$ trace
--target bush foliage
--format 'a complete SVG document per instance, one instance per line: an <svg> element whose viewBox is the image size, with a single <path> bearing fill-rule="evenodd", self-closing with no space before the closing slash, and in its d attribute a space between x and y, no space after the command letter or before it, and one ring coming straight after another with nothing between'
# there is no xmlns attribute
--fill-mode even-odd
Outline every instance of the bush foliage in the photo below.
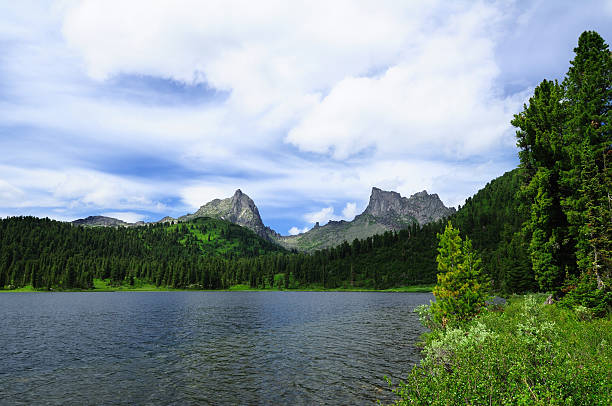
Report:
<svg viewBox="0 0 612 406"><path fill-rule="evenodd" d="M503 311L486 310L474 319L458 327L435 330L427 335L423 360L397 388L396 393L401 397L396 405L513 404L557 405L612 405L612 331L610 319L590 319L578 311L543 304L544 296L511 299Z"/></svg>

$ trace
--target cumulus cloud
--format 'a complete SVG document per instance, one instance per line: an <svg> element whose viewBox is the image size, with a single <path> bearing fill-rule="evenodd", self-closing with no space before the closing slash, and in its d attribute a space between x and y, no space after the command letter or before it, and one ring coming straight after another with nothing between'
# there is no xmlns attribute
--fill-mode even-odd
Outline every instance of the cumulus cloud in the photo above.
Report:
<svg viewBox="0 0 612 406"><path fill-rule="evenodd" d="M289 235L297 235L309 231L310 227L305 227L300 229L300 228L293 226L288 230Z"/></svg>
<svg viewBox="0 0 612 406"><path fill-rule="evenodd" d="M314 212L306 213L303 218L309 223L313 224L318 222L323 224L331 220L335 220L337 216L334 216L334 208L330 206L331 207L326 207Z"/></svg>
<svg viewBox="0 0 612 406"><path fill-rule="evenodd" d="M344 208L343 207L342 214L343 218L347 219L348 221L353 220L356 215L360 213L357 212L357 207L356 203L352 202L354 203L348 202Z"/></svg>
<svg viewBox="0 0 612 406"><path fill-rule="evenodd" d="M290 96L291 103L303 99L303 95L325 89L348 74L363 74L377 66L383 66L395 58L406 37L414 33L413 24L406 24L406 17L415 20L429 9L418 5L397 7L393 2L356 2L345 0L330 2L319 0L304 3L273 0L254 3L238 0L205 3L195 0L160 0L153 5L148 1L86 0L69 9L63 25L63 32L69 44L83 55L88 74L95 79L104 79L120 72L133 72L177 79L188 83L204 81L216 88L232 91L231 103L241 111L256 115Z"/></svg>
<svg viewBox="0 0 612 406"><path fill-rule="evenodd" d="M286 141L305 151L326 154L341 160L369 148L375 148L382 154L404 154L419 149L451 156L483 153L500 142L508 143L509 120L523 99L503 96L495 81L499 72L494 51L497 27L504 21L505 10L494 3L458 3L452 6L438 2L421 3L321 1L289 5L283 2L271 1L256 4L240 1L202 3L190 0L157 2L154 8L145 0L133 2L89 0L70 8L64 21L63 32L69 44L83 56L90 77L101 80L123 73L138 73L171 78L188 83L204 82L217 89L231 92L225 108L245 119L256 118L253 129L289 128ZM164 133L183 134L190 131L173 131L165 124L154 123Z"/></svg>
<svg viewBox="0 0 612 406"><path fill-rule="evenodd" d="M331 206L323 208L317 211L306 213L303 217L306 222L310 224L320 223L321 224L325 224L331 220L335 221L344 220L352 220L357 213L357 207L356 203L352 202L348 202L342 210L342 215L336 215L334 212L334 208Z"/></svg>
<svg viewBox="0 0 612 406"><path fill-rule="evenodd" d="M443 2L439 0L424 2L316 0L305 3L270 0L259 1L137 0L73 0L53 2L6 2L1 4L0 115L0 213L31 213L69 217L73 214L109 212L181 215L211 200L230 196L239 187L255 200L266 223L282 230L302 231L295 217L309 224L351 218L366 204L372 185L408 195L424 189L437 193L448 206L460 204L489 180L516 165L516 153L509 121L535 84L550 73L563 74L580 30L597 29L610 41L612 33L602 1L588 8L577 2L473 1ZM173 97L159 97L161 92L169 92L183 101L175 104ZM131 157L138 157L146 166L130 165ZM134 98L134 80L139 86Z"/></svg>
<svg viewBox="0 0 612 406"><path fill-rule="evenodd" d="M286 140L305 151L330 154L337 159L344 159L368 148L375 148L379 156L395 156L418 150L421 155L453 158L484 154L500 143L512 144L512 136L509 121L521 105L524 95L504 97L496 80L500 70L495 60L493 28L503 17L500 10L483 3L477 4L448 17L449 21L426 37L417 37L412 45L410 53L377 77L348 77L337 83L326 97L306 115L289 133Z"/></svg>
<svg viewBox="0 0 612 406"><path fill-rule="evenodd" d="M132 212L108 212L103 214L105 216L119 219L128 223L133 223L144 220L146 216L140 213Z"/></svg>

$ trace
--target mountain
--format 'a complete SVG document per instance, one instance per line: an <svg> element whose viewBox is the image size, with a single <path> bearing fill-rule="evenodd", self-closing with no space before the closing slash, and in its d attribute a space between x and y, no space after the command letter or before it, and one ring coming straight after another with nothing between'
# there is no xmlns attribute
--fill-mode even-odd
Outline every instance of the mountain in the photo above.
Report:
<svg viewBox="0 0 612 406"><path fill-rule="evenodd" d="M429 194L425 191L419 192L407 198L394 191L384 191L375 187L372 190L368 206L363 213L357 216L351 221L331 221L322 227L317 223L310 231L294 236L279 236L275 239L286 248L309 252L320 249L336 246L345 241L351 242L355 239L362 239L389 231L397 231L409 227L415 223L422 225L455 214L455 208L446 208L437 194Z"/></svg>
<svg viewBox="0 0 612 406"><path fill-rule="evenodd" d="M83 219L78 219L71 222L73 225L92 226L101 226L110 227L125 226L123 227L131 226L135 226L144 225L145 223L141 221L134 223L128 223L118 219L110 217L102 216L90 216Z"/></svg>
<svg viewBox="0 0 612 406"><path fill-rule="evenodd" d="M30 285L35 289L93 289L95 279L105 280L112 286L127 285L138 287L147 284L180 288L213 289L226 289L236 282L233 273L256 268L236 265L241 261L247 263L261 257L275 258L279 255L289 255L282 247L258 236L251 230L220 219L198 218L188 222L175 223L151 224L146 227L128 227L120 220L100 216L78 221L83 226L75 227L70 223L32 217L14 217L0 218L0 290L6 287L12 289ZM247 276L240 274L240 283ZM97 224L101 227L85 226Z"/></svg>
<svg viewBox="0 0 612 406"><path fill-rule="evenodd" d="M422 225L451 215L456 212L454 208L447 208L440 199L437 194L429 194L424 190L413 195L409 198L403 197L398 193L393 191L386 191L373 187L369 203L363 214L368 214L373 217L380 223L395 230L399 230L414 222Z"/></svg>
<svg viewBox="0 0 612 406"><path fill-rule="evenodd" d="M178 221L185 222L200 217L207 217L220 219L248 228L261 237L268 239L275 233L264 225L262 221L257 207L251 198L238 189L231 198L221 199L215 199L199 208L195 213L179 217ZM166 217L160 221L166 220Z"/></svg>
<svg viewBox="0 0 612 406"><path fill-rule="evenodd" d="M374 189L367 209L352 221L333 221L296 237L282 237L265 227L269 239L263 239L251 230L224 220L202 217L180 222L170 218L143 228L122 226L96 227L73 227L67 223L31 217L0 218L0 286L20 287L30 284L35 288L45 287L54 289L91 288L94 278L109 280L112 285L150 283L158 286L224 289L237 284L267 288L274 286L288 288L327 288L350 287L376 289L436 282L438 234L444 230L445 221L440 220L421 225L417 223L454 211L443 207L437 196L421 192L406 199L395 193ZM525 242L520 231L526 215L521 209L517 194L521 183L519 171L514 170L490 182L449 218L464 237L469 236L495 288L505 292L521 292L537 289ZM234 213L228 209L250 200L240 192L232 205L232 198L225 199L226 210L220 210L222 200L203 206L201 213L220 216L229 216L249 209L255 217L254 204ZM271 238L288 240L304 252L291 254L272 242ZM92 217L88 224L122 225L120 220ZM327 244L334 247L312 254L307 253ZM398 232L390 231L404 224L410 224ZM355 239L360 235L374 234L365 238Z"/></svg>
<svg viewBox="0 0 612 406"><path fill-rule="evenodd" d="M335 246L340 244L344 241L352 242L355 238L362 239L377 234L382 234L390 228L379 222L372 216L365 213L357 217L352 221L331 221L321 227L317 222L312 229L304 233L293 236L279 236L275 238L283 247L290 249L295 249L299 251L311 252L316 250Z"/></svg>
<svg viewBox="0 0 612 406"><path fill-rule="evenodd" d="M288 249L309 252L338 245L345 241L351 242L355 239L362 239L389 231L397 231L409 227L413 224L423 225L455 213L455 209L445 207L437 194L428 194L425 190L406 198L396 192L383 190L373 187L369 203L364 212L351 221L331 221L322 227L317 223L310 231L294 236L283 236L265 225L253 200L239 189L229 198L212 200L199 208L195 213L182 216L177 219L167 216L155 223L168 223L185 222L204 217L222 220L248 228L263 238L276 243ZM92 216L85 219L75 220L72 224L95 226L127 226L140 225L145 223L127 223L120 220L101 216Z"/></svg>
<svg viewBox="0 0 612 406"><path fill-rule="evenodd" d="M160 220L156 222L155 223L155 224L166 223L175 224L178 220L170 216L166 216Z"/></svg>

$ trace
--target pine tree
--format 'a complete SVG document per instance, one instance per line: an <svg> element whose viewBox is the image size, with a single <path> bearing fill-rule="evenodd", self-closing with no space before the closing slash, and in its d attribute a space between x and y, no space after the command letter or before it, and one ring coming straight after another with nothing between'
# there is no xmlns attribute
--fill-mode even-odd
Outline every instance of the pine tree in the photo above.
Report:
<svg viewBox="0 0 612 406"><path fill-rule="evenodd" d="M561 205L564 194L559 185L560 176L566 168L567 161L563 147L563 125L566 114L562 103L563 97L563 89L558 83L545 80L534 90L534 95L521 113L515 115L512 124L519 129L516 134L521 168L525 184L521 189L521 195L524 203L523 208L529 215L522 229L529 242L529 252L536 280L542 290L552 290L560 285L567 270L575 268L575 261L571 254L574 250L572 242L566 238L568 222Z"/></svg>
<svg viewBox="0 0 612 406"><path fill-rule="evenodd" d="M612 56L603 38L593 31L586 31L580 36L573 60L563 83L568 107L568 119L565 126L565 149L572 167L564 173L564 183L569 193L563 203L570 225L571 236L576 240L576 254L578 267L582 272L605 265L609 265L612 236L609 227L602 227L600 222L611 223L610 213L612 182L609 159L612 146Z"/></svg>
<svg viewBox="0 0 612 406"><path fill-rule="evenodd" d="M464 242L460 237L458 229L453 228L452 224L449 222L443 234L438 235L439 241L437 261L439 273L437 285L433 288L433 293L436 298L436 302L432 304L432 309L435 320L445 326L468 320L474 317L485 304L489 296L489 283L481 270L481 260L472 248L472 243L467 237Z"/></svg>

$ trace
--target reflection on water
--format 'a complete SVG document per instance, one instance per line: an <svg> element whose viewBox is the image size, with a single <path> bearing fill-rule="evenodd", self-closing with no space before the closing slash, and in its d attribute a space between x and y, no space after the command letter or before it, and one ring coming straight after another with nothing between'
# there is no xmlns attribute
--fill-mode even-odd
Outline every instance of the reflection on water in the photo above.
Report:
<svg viewBox="0 0 612 406"><path fill-rule="evenodd" d="M417 305L430 302L432 295L415 293L301 292L111 292L103 293L0 293L0 403L25 404L369 404L378 399L390 401L393 397L382 376L386 375L396 381L404 377L420 356L415 344L423 330L412 310Z"/></svg>

